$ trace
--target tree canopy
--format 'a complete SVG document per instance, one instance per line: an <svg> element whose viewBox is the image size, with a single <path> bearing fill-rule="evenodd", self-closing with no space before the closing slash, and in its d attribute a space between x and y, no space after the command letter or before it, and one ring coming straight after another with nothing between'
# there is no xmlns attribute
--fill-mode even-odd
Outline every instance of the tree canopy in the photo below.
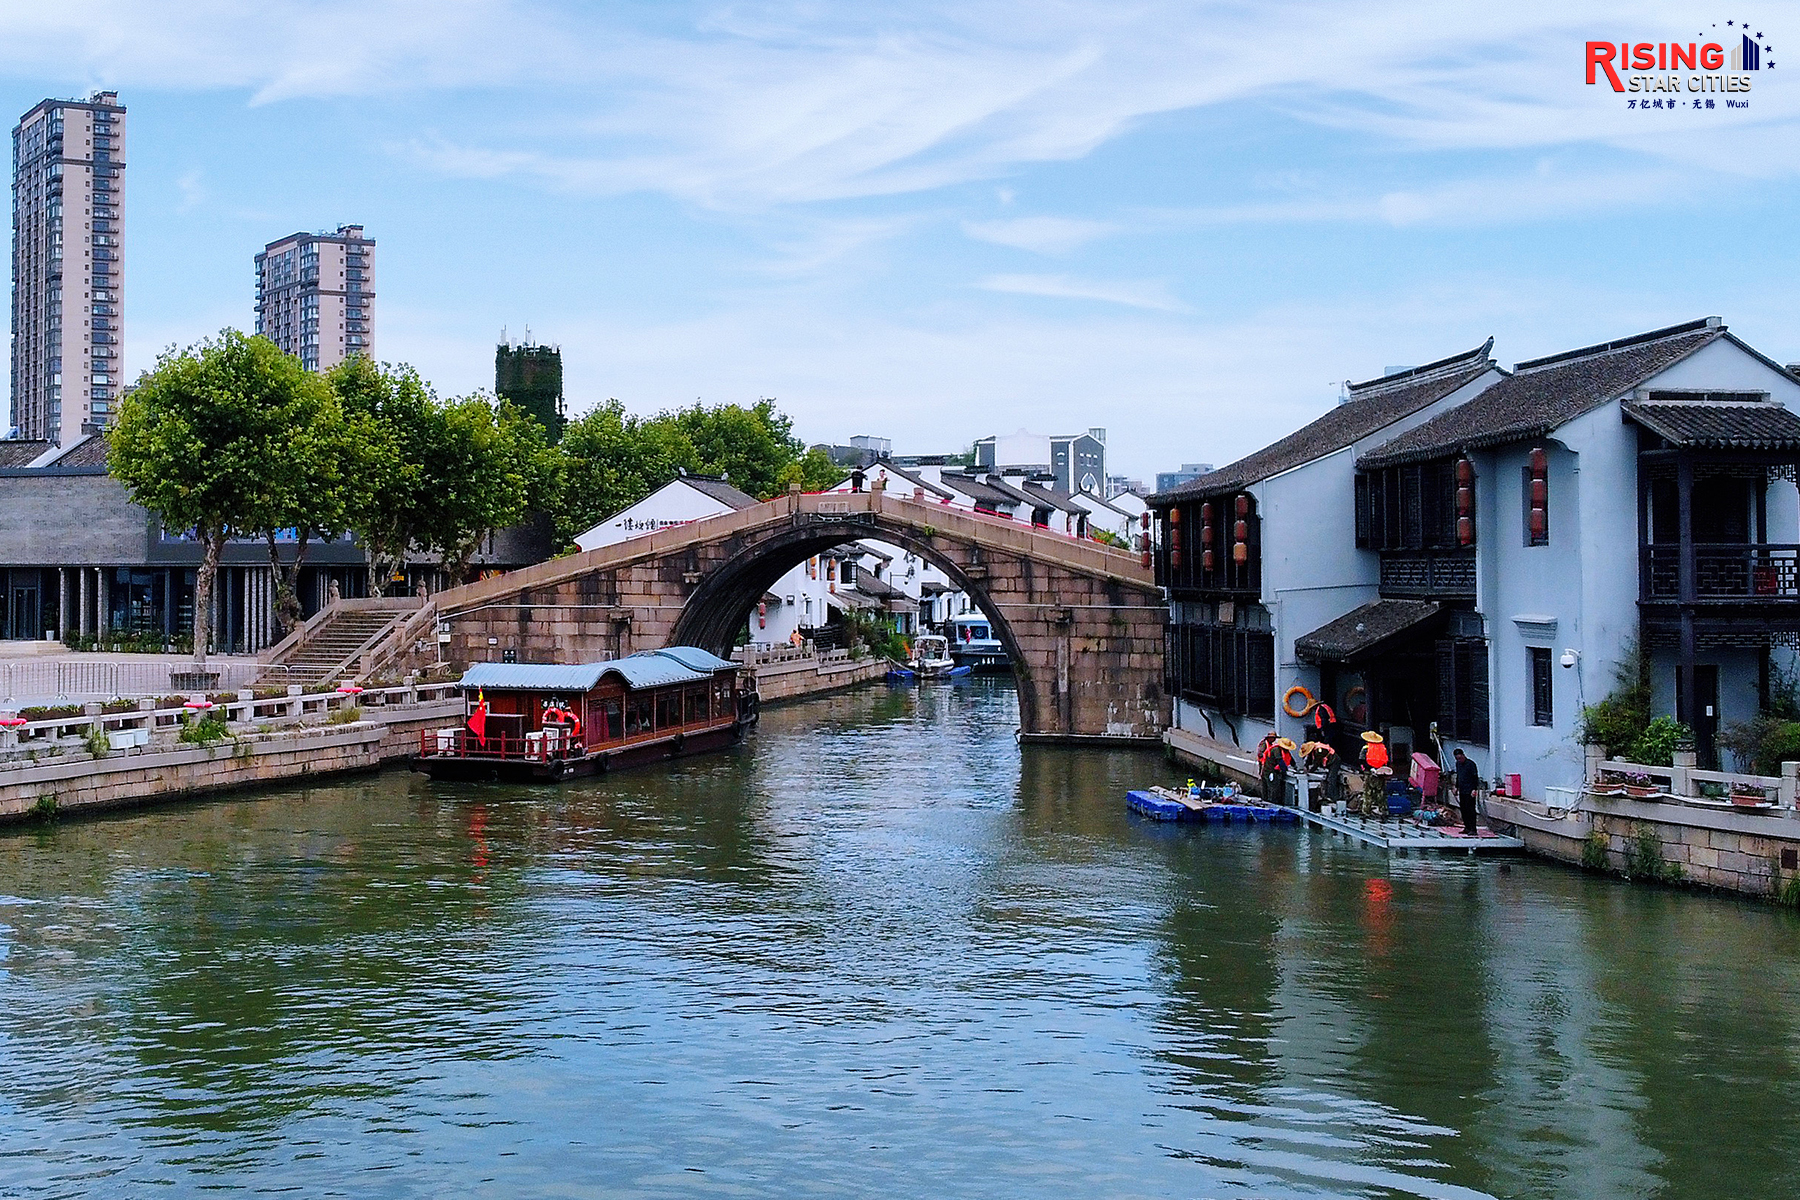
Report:
<svg viewBox="0 0 1800 1200"><path fill-rule="evenodd" d="M228 329L183 351L167 350L124 399L109 444L109 471L123 483L134 501L158 516L169 533L194 532L204 550L196 581L194 652L203 661L210 641L213 584L228 535L251 536L290 516L307 467L295 467L294 436L302 424L335 405L328 388L270 341Z"/></svg>
<svg viewBox="0 0 1800 1200"><path fill-rule="evenodd" d="M644 418L631 414L614 398L569 424L561 443L566 486L557 522L557 536L563 544L604 518L635 503L676 477L679 471L726 477L736 488L763 500L785 491L791 482L799 481L804 490L824 490L845 476L822 452L808 452L792 434L792 421L767 398L747 407L730 404L676 408Z"/></svg>

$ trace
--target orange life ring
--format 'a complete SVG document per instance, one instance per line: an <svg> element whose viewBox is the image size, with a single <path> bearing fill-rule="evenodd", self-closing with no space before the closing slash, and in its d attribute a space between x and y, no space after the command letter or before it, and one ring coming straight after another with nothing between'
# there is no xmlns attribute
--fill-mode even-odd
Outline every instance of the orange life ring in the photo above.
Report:
<svg viewBox="0 0 1800 1200"><path fill-rule="evenodd" d="M1308 689L1300 685L1295 685L1284 693L1282 708L1288 716L1298 719L1303 718L1311 712L1317 703ZM1305 702L1301 709L1297 711L1292 707L1292 701L1296 694L1304 697Z"/></svg>

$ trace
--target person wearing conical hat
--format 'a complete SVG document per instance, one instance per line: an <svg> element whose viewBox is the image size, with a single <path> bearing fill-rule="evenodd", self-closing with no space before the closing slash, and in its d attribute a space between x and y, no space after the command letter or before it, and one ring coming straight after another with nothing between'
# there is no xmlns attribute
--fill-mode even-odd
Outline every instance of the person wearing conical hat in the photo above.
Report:
<svg viewBox="0 0 1800 1200"><path fill-rule="evenodd" d="M1366 771L1377 771L1387 768L1389 764L1389 753L1384 740L1378 732L1369 729L1361 734L1364 744L1360 756L1361 764Z"/></svg>

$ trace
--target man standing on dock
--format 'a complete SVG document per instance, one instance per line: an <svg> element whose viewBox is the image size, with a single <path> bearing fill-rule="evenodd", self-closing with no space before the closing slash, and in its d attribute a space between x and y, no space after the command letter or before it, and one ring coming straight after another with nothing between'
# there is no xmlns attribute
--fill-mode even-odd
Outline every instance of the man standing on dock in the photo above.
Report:
<svg viewBox="0 0 1800 1200"><path fill-rule="evenodd" d="M1475 795L1481 778L1474 762L1466 756L1460 747L1454 750L1454 783L1459 801L1465 836L1475 837L1477 833Z"/></svg>

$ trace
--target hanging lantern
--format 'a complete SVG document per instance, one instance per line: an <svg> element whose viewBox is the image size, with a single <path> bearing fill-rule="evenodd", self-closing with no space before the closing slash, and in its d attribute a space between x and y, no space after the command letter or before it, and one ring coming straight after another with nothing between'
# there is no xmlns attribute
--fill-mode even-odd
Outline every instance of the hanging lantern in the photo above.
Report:
<svg viewBox="0 0 1800 1200"><path fill-rule="evenodd" d="M1214 551L1210 547L1203 549L1201 557L1202 569L1205 572L1210 572L1214 569L1215 561Z"/></svg>
<svg viewBox="0 0 1800 1200"><path fill-rule="evenodd" d="M1465 456L1457 461L1455 474L1457 483L1459 487L1471 486L1474 479L1473 462Z"/></svg>
<svg viewBox="0 0 1800 1200"><path fill-rule="evenodd" d="M1201 522L1201 544L1208 547L1212 545L1214 536L1213 521L1213 507L1210 503L1206 503L1201 506L1200 512Z"/></svg>
<svg viewBox="0 0 1800 1200"><path fill-rule="evenodd" d="M1150 512L1146 509L1140 516L1140 542L1141 564L1144 569L1150 569L1152 565L1152 541L1150 533Z"/></svg>
<svg viewBox="0 0 1800 1200"><path fill-rule="evenodd" d="M1179 570L1181 563L1181 532L1178 525L1172 522L1168 533L1169 551L1169 561L1171 570Z"/></svg>
<svg viewBox="0 0 1800 1200"><path fill-rule="evenodd" d="M1233 537L1236 542L1243 542L1247 540L1248 530L1248 526L1247 521L1241 519L1235 522L1233 530Z"/></svg>
<svg viewBox="0 0 1800 1200"><path fill-rule="evenodd" d="M1246 494L1239 494L1235 499L1235 514L1240 519L1246 518L1249 514L1250 508L1250 497Z"/></svg>
<svg viewBox="0 0 1800 1200"><path fill-rule="evenodd" d="M1249 558L1247 545L1243 542L1237 542L1233 547L1233 561L1240 566L1246 564Z"/></svg>

